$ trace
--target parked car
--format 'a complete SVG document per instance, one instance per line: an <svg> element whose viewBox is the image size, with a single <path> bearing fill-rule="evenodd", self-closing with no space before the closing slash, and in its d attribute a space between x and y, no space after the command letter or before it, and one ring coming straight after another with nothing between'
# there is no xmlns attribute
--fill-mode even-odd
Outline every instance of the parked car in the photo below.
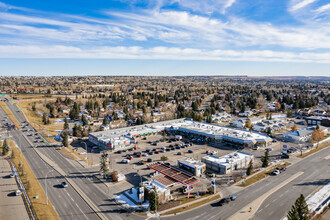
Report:
<svg viewBox="0 0 330 220"><path fill-rule="evenodd" d="M149 155L153 155L153 152L151 151L150 150Z"/></svg>
<svg viewBox="0 0 330 220"><path fill-rule="evenodd" d="M147 162L152 162L152 160L153 159L149 158L148 157Z"/></svg>
<svg viewBox="0 0 330 220"><path fill-rule="evenodd" d="M146 163L144 160L141 160L137 163L141 165L142 165Z"/></svg>
<svg viewBox="0 0 330 220"><path fill-rule="evenodd" d="M128 159L123 159L121 162L126 164L129 163L130 160Z"/></svg>
<svg viewBox="0 0 330 220"><path fill-rule="evenodd" d="M157 149L155 148L153 148L152 151L157 151Z"/></svg>
<svg viewBox="0 0 330 220"><path fill-rule="evenodd" d="M14 178L16 176L15 173L11 173L10 176L10 178Z"/></svg>
<svg viewBox="0 0 330 220"><path fill-rule="evenodd" d="M286 171L287 168L285 167L283 167L279 170L284 171Z"/></svg>
<svg viewBox="0 0 330 220"><path fill-rule="evenodd" d="M229 203L231 201L230 198L223 198L219 201L219 205L222 206Z"/></svg>
<svg viewBox="0 0 330 220"><path fill-rule="evenodd" d="M160 151L156 151L155 154L160 154Z"/></svg>
<svg viewBox="0 0 330 220"><path fill-rule="evenodd" d="M180 146L177 146L176 149L181 149Z"/></svg>
<svg viewBox="0 0 330 220"><path fill-rule="evenodd" d="M182 155L182 152L178 152L177 155Z"/></svg>
<svg viewBox="0 0 330 220"><path fill-rule="evenodd" d="M272 151L274 149L270 148L266 148L265 150Z"/></svg>
<svg viewBox="0 0 330 220"><path fill-rule="evenodd" d="M69 185L65 182L62 182L61 184L63 188L67 188L68 186Z"/></svg>
<svg viewBox="0 0 330 220"><path fill-rule="evenodd" d="M291 157L287 154L282 154L281 157L281 159L289 159Z"/></svg>
<svg viewBox="0 0 330 220"><path fill-rule="evenodd" d="M19 190L16 190L15 193L16 196L21 196L22 194L23 193Z"/></svg>
<svg viewBox="0 0 330 220"><path fill-rule="evenodd" d="M274 175L279 175L280 173L280 171L276 169L277 170L275 170L271 173Z"/></svg>
<svg viewBox="0 0 330 220"><path fill-rule="evenodd" d="M194 151L192 150L188 150L188 153L194 153Z"/></svg>
<svg viewBox="0 0 330 220"><path fill-rule="evenodd" d="M143 153L143 154L141 155L145 157L149 155L147 153Z"/></svg>

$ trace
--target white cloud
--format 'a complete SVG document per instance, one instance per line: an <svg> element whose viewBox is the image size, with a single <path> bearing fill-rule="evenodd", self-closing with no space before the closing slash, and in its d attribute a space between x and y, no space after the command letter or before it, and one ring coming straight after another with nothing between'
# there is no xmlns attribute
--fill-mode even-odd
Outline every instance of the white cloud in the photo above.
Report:
<svg viewBox="0 0 330 220"><path fill-rule="evenodd" d="M330 4L325 4L327 5L324 5L315 10L315 12L320 13L322 13L326 11L330 10Z"/></svg>
<svg viewBox="0 0 330 220"><path fill-rule="evenodd" d="M235 2L237 0L176 0L183 8L193 10L191 11L199 12L203 14L211 14L215 12L219 12L224 14L226 11L226 9L230 8Z"/></svg>
<svg viewBox="0 0 330 220"><path fill-rule="evenodd" d="M134 47L99 47L87 49L76 47L58 45L50 46L24 46L2 45L0 48L0 58L83 58L100 59L104 58L119 59L139 59L188 60L214 60L249 61L270 61L293 62L305 62L330 63L330 53L301 53L283 52L267 50L238 51L230 50L210 50L190 48L166 47L154 47L150 48Z"/></svg>
<svg viewBox="0 0 330 220"><path fill-rule="evenodd" d="M223 13L225 13L225 11L233 5L236 1L237 0L228 0L223 7Z"/></svg>
<svg viewBox="0 0 330 220"><path fill-rule="evenodd" d="M317 0L301 0L297 1L293 1L292 5L291 10L294 11L301 9L315 2Z"/></svg>

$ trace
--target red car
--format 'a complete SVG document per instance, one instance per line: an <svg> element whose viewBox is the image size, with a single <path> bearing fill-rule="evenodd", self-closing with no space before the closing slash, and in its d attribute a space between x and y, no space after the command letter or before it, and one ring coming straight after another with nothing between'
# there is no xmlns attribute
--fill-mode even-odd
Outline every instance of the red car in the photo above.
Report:
<svg viewBox="0 0 330 220"><path fill-rule="evenodd" d="M154 152L157 154L160 154L160 152L158 151Z"/></svg>

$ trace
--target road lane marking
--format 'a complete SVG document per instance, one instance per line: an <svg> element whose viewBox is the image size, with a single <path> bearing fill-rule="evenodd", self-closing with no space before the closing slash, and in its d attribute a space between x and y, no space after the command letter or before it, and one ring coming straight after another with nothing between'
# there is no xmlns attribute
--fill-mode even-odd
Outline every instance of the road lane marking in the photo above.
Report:
<svg viewBox="0 0 330 220"><path fill-rule="evenodd" d="M297 172L297 173L284 181L261 196L250 203L230 217L229 220L236 220L247 219L251 219L255 213L260 207L265 200L271 195L286 185L290 182L302 175L305 172ZM248 211L251 206L252 208L252 212L250 212Z"/></svg>

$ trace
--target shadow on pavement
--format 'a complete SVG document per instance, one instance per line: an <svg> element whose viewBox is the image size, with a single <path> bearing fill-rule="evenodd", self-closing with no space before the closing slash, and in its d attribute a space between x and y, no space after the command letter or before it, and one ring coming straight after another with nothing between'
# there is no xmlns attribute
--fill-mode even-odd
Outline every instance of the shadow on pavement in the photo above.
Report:
<svg viewBox="0 0 330 220"><path fill-rule="evenodd" d="M295 184L299 186L308 185L327 185L329 183L329 179L319 179L321 180L312 181L298 184Z"/></svg>

